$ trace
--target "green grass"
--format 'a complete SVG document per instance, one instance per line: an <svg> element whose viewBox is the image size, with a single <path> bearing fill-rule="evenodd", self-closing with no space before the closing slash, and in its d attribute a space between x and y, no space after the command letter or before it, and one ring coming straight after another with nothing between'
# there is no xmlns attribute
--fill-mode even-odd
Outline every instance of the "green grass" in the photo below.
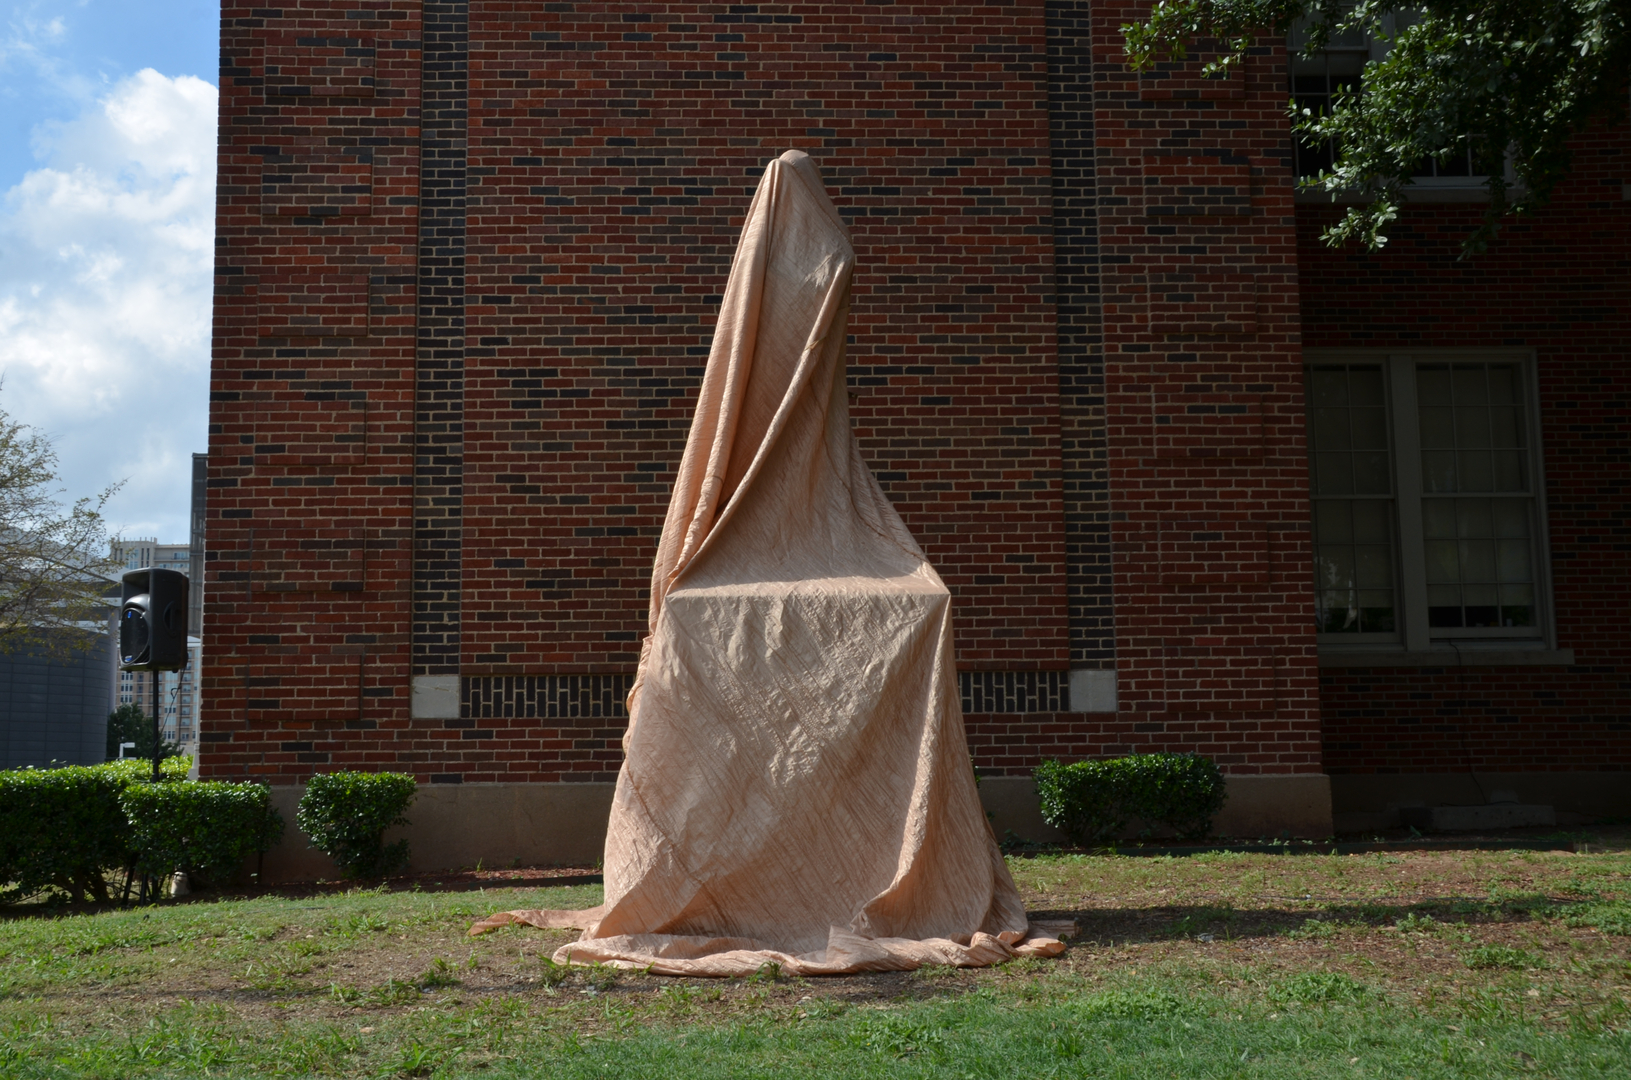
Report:
<svg viewBox="0 0 1631 1080"><path fill-rule="evenodd" d="M1614 850L1599 854L1471 852L1391 856L1236 856L1183 859L1060 857L1011 862L1030 909L1074 916L1083 930L1064 957L976 971L950 969L803 980L768 971L740 980L669 979L604 968L562 968L549 957L572 933L515 927L470 940L464 932L472 920L509 907L588 907L601 899L598 887L447 893L364 891L306 899L218 899L81 915L32 909L0 922L0 1077L779 1077L1156 1077L1631 1078L1631 939L1623 915L1631 896L1631 856Z"/></svg>
<svg viewBox="0 0 1631 1080"><path fill-rule="evenodd" d="M1098 991L1063 989L1031 1002L988 988L936 1000L810 1009L771 1004L725 1023L678 1023L634 1002L595 1006L595 1031L571 1023L579 1009L538 1010L536 1001L491 1001L468 1007L407 1012L372 1022L244 1023L221 1006L178 1004L137 1023L123 1020L97 1031L64 1030L47 1017L0 1028L0 1073L14 1077L244 1076L248 1075L654 1077L685 1076L1022 1076L1481 1077L1535 1075L1616 1077L1631 1073L1631 1030L1590 1024L1554 1030L1499 997L1433 1016L1385 999L1267 1002L1260 995L1200 993L1153 977Z"/></svg>

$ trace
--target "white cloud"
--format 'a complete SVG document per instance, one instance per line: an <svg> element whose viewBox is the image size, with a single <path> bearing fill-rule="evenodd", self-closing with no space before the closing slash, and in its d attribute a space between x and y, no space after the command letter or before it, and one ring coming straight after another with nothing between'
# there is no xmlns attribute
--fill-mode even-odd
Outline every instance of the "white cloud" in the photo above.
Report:
<svg viewBox="0 0 1631 1080"><path fill-rule="evenodd" d="M119 83L80 118L41 133L44 167L30 172L0 200L0 408L54 437L69 493L77 498L128 477L109 520L130 535L158 535L166 541L185 540L191 452L206 449L217 89L194 76L170 78L148 68Z"/></svg>
<svg viewBox="0 0 1631 1080"><path fill-rule="evenodd" d="M89 100L95 91L96 83L71 67L54 49L64 44L69 36L69 27L61 15L44 20L32 13L39 5L35 3L24 8L14 5L6 18L4 29L0 31L0 71L9 68L23 68L30 71L35 82L71 99Z"/></svg>

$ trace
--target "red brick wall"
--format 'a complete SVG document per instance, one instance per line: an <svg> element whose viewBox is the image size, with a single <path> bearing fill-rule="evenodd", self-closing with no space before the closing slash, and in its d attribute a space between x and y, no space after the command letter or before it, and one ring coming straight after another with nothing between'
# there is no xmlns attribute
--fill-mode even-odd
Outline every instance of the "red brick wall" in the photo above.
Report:
<svg viewBox="0 0 1631 1080"><path fill-rule="evenodd" d="M1507 226L1486 254L1459 260L1459 243L1480 216L1477 206L1422 205L1405 209L1380 254L1328 249L1317 237L1334 212L1309 207L1299 222L1304 332L1307 345L1394 348L1526 346L1536 351L1558 645L1575 651L1575 667L1441 670L1332 670L1322 676L1327 766L1333 772L1482 770L1627 769L1631 759L1631 505L1627 484L1631 460L1631 203L1631 128L1623 115L1577 140L1573 173L1548 209Z"/></svg>
<svg viewBox="0 0 1631 1080"><path fill-rule="evenodd" d="M1067 651L1048 181L1048 139L1042 9L1039 3L770 5L473 3L471 16L469 293L466 398L463 668L465 675L631 671L644 631L650 563L741 221L764 163L791 146L811 152L852 228L858 257L850 330L854 418L869 461L956 597L958 662L982 669L1065 667Z"/></svg>
<svg viewBox="0 0 1631 1080"><path fill-rule="evenodd" d="M964 716L970 751L982 775L1027 777L1046 759L1076 760L1160 752L1192 752L1212 758L1226 774L1242 774L1309 771L1274 767L1281 762L1300 762L1311 752L1307 733L1296 725L1267 723L1249 711L1208 713L1197 710L1162 717L1127 710L1113 714L1056 713L992 714L971 713Z"/></svg>
<svg viewBox="0 0 1631 1080"><path fill-rule="evenodd" d="M1135 75L1124 67L1121 28L1148 6L1124 3L1094 6L1095 166L1098 173L1098 216L1120 721L1135 720L1101 736L1145 749L1208 749L1236 773L1320 772L1321 756L1311 601L1295 232L1286 120L1284 50L1266 41L1230 79L1200 80L1196 63Z"/></svg>
<svg viewBox="0 0 1631 1080"><path fill-rule="evenodd" d="M1074 446L1099 446L1096 378L1102 357L1107 453L1081 485L1106 477L1122 712L1116 717L975 713L970 735L988 767L1025 772L1042 753L1084 757L1133 749L1202 749L1236 772L1317 772L1321 767L1311 634L1295 252L1279 49L1263 48L1229 81L1200 82L1191 64L1133 77L1120 66L1120 29L1140 8L1054 4L1054 34L1087 35L1091 49L1054 47L1060 146L1089 130L1091 154L1075 146L1068 177L1051 177L1046 7L1038 0L955 5L540 4L489 0L461 3L306 0L276 8L224 7L220 216L203 724L209 773L296 779L318 768L395 766L434 780L604 779L616 771L619 718L603 706L518 704L517 694L562 695L563 679L626 679L639 649L649 563L743 212L765 161L793 145L816 156L858 245L850 356L855 423L870 462L956 595L958 664L968 672L1058 671L1068 660L1052 202L1061 178L1072 201L1072 282L1098 253L1101 291L1073 317ZM462 719L410 720L409 672L446 674L455 656L466 684ZM420 139L438 151L434 268L416 213ZM425 107L450 124L468 55L468 170L456 167L462 128L418 129L421 87L438 87ZM1103 544L1084 512L1078 546ZM422 65L419 41L454 43Z"/></svg>
<svg viewBox="0 0 1631 1080"><path fill-rule="evenodd" d="M301 776L322 763L394 763L389 730L405 724L413 370L415 198L417 184L418 6L351 0L344 6L303 0L273 12L233 2L223 6L217 277L209 459L207 638L202 676L203 763L208 775Z"/></svg>

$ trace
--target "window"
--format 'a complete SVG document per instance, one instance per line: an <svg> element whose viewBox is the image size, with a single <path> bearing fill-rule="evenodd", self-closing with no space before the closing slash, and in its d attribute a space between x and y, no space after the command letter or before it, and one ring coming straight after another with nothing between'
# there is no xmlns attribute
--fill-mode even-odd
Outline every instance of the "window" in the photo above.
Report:
<svg viewBox="0 0 1631 1080"><path fill-rule="evenodd" d="M1322 646L1376 646L1418 651L1453 646L1544 647L1549 640L1544 519L1532 360L1528 353L1440 351L1407 355L1309 351L1307 389L1317 629Z"/></svg>
<svg viewBox="0 0 1631 1080"><path fill-rule="evenodd" d="M1330 36L1325 47L1309 58L1302 55L1308 39L1306 32L1300 27L1293 29L1288 41L1289 93L1297 111L1310 110L1318 116L1330 112L1335 97L1358 89L1366 62L1383 59L1391 47L1388 38L1377 39L1358 29ZM1435 189L1445 193L1482 191L1489 171L1504 168L1498 157L1484 161L1470 140L1443 161L1430 160L1420 163L1411 175L1414 197L1431 197ZM1295 175L1300 178L1315 176L1333 166L1335 150L1328 141L1297 138L1293 146ZM1384 16L1384 30L1389 38L1409 26L1402 13ZM1301 192L1322 200L1329 197L1321 192Z"/></svg>

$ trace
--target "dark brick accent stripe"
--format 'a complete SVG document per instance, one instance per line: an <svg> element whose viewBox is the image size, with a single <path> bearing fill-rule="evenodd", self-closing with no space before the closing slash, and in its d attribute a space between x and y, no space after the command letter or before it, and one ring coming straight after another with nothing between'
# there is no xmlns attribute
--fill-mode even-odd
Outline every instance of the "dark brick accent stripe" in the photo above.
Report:
<svg viewBox="0 0 1631 1080"><path fill-rule="evenodd" d="M468 78L468 0L427 0L423 8L421 162L416 389L412 663L414 675L456 675L459 663L464 421L465 267Z"/></svg>
<svg viewBox="0 0 1631 1080"><path fill-rule="evenodd" d="M578 675L505 676L466 678L462 683L462 717L469 719L507 718L611 718L626 719L625 700L634 680L631 674L582 674Z"/></svg>
<svg viewBox="0 0 1631 1080"><path fill-rule="evenodd" d="M1001 714L1068 711L1068 671L1031 671L1027 672L958 672L962 711L966 714Z"/></svg>
<svg viewBox="0 0 1631 1080"><path fill-rule="evenodd" d="M627 719L624 703L634 678L625 674L562 675L472 677L462 681L462 716L467 719L514 718L563 719L590 718ZM969 714L1057 713L1068 710L1068 671L1043 671L1039 672L960 672L958 678L963 712Z"/></svg>
<svg viewBox="0 0 1631 1080"><path fill-rule="evenodd" d="M1108 490L1094 150L1090 8L1084 0L1049 0L1046 6L1059 366L1062 468L1070 658L1073 666L1113 667L1115 655L1114 617L1111 578Z"/></svg>

